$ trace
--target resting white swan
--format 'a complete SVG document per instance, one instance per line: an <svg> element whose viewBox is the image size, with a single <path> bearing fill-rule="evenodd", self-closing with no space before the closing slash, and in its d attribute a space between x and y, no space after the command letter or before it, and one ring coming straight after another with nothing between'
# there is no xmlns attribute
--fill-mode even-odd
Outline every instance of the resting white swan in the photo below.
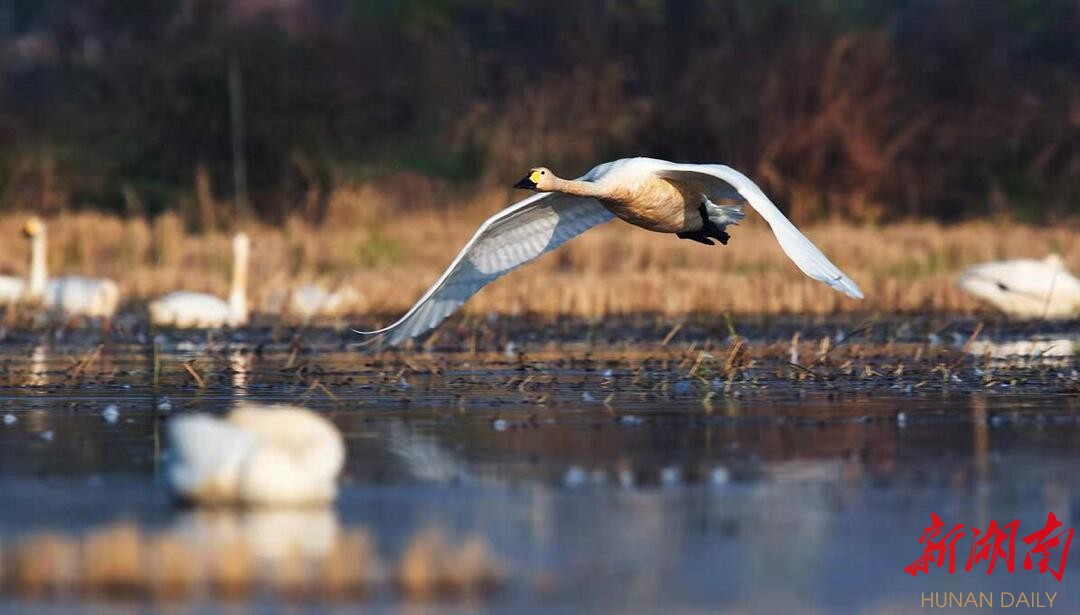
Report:
<svg viewBox="0 0 1080 615"><path fill-rule="evenodd" d="M78 276L48 277L46 252L47 236L45 224L40 218L32 217L26 223L23 229L23 234L31 240L31 262L26 297L34 301L41 301L46 308L58 310L68 315L107 318L113 316L119 301L119 289L114 281L107 279Z"/></svg>
<svg viewBox="0 0 1080 615"><path fill-rule="evenodd" d="M434 328L482 287L520 265L550 251L592 227L617 217L637 226L712 245L714 239L726 244L729 238L724 228L745 218L741 205L717 205L713 200L734 199L750 205L768 222L782 249L801 271L856 299L864 297L856 284L837 268L775 207L758 186L743 174L727 166L711 164L681 164L647 158L632 158L601 164L577 180L570 181L559 178L547 168L535 168L514 187L536 190L541 193L520 201L487 220L425 295L398 322L377 331L357 333L383 339L393 345Z"/></svg>
<svg viewBox="0 0 1080 615"><path fill-rule="evenodd" d="M248 311L246 293L250 241L246 233L237 233L233 239L233 270L231 287L227 302L211 294L182 291L176 291L150 303L149 308L150 316L152 324L188 328L236 326L246 324L248 317Z"/></svg>
<svg viewBox="0 0 1080 615"><path fill-rule="evenodd" d="M169 420L167 430L172 453L168 471L169 481L178 495L193 502L207 504L222 503L272 505L301 505L330 502L336 495L336 478L344 465L345 451L341 434L332 423L310 410L293 406L263 406L242 402L223 419L207 415L188 415Z"/></svg>
<svg viewBox="0 0 1080 615"><path fill-rule="evenodd" d="M329 316L338 315L360 299L360 294L350 286L344 286L332 291L319 284L311 283L294 288L289 296L288 313L304 320L309 320L316 316Z"/></svg>
<svg viewBox="0 0 1080 615"><path fill-rule="evenodd" d="M25 281L21 278L13 276L0 275L0 305L5 305L18 302L23 296L25 285Z"/></svg>
<svg viewBox="0 0 1080 615"><path fill-rule="evenodd" d="M957 281L957 285L962 289L994 305L1005 313L1019 317L1042 318L1066 318L1080 314L1080 280L1069 273L1060 257L1054 253L1041 260L1022 259L987 263L973 266L964 271Z"/></svg>

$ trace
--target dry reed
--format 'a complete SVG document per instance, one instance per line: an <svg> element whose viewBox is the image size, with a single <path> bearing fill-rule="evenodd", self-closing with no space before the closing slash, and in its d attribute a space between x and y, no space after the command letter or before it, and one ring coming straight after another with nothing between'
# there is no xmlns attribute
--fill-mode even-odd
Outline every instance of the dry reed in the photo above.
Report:
<svg viewBox="0 0 1080 615"><path fill-rule="evenodd" d="M594 230L485 289L465 306L465 312L599 317L616 314L760 313L917 312L929 310L970 313L980 305L954 287L955 276L967 265L984 261L1060 253L1072 270L1080 270L1080 242L1074 221L1047 228L981 221L952 226L920 221L873 227L829 222L804 229L832 260L862 286L867 301L853 301L802 275L780 250L766 225L756 219L733 229L730 245L709 247L637 229L617 221ZM506 192L483 193L467 204L452 199L438 207L395 211L376 190L343 191L333 198L329 222L318 228L294 218L280 227L256 226L247 229L253 238L252 307L259 312L280 312L291 287L312 280L354 287L360 293L344 310L357 319L383 320L408 308L442 272L482 220L517 196ZM118 281L129 307L136 308L149 299L179 288L226 295L231 264L227 234L187 235L176 218L167 214L151 222L81 212L49 220L51 271L111 276ZM0 255L0 271L25 274L29 246L9 239ZM16 238L22 216L0 217L0 237Z"/></svg>

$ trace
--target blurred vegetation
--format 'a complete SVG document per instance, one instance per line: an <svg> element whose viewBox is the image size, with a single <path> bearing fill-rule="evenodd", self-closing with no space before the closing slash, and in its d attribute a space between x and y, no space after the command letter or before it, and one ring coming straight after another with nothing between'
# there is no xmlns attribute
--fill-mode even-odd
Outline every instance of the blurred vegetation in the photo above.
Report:
<svg viewBox="0 0 1080 615"><path fill-rule="evenodd" d="M582 0L575 2L514 0L0 0L0 209L33 208L47 213L72 208L152 215L177 210L190 226L228 224L236 187L229 96L238 97L247 188L254 212L271 223L295 214L316 222L325 216L335 190L371 181L402 184L393 207L439 205L443 194L511 184L531 165L544 163L572 176L598 161L631 155L730 163L757 177L798 220L837 216L867 222L909 217L959 218L987 215L1046 220L1080 212L1080 5L1074 0ZM238 73L241 91L230 93L229 71ZM390 247L362 259L394 258Z"/></svg>

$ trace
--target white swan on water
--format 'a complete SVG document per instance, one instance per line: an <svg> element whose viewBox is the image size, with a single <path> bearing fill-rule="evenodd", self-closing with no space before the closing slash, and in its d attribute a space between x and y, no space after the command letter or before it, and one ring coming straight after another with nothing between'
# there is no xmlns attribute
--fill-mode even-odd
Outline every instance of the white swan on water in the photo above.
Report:
<svg viewBox="0 0 1080 615"><path fill-rule="evenodd" d="M330 502L336 497L336 479L344 464L345 452L342 436L336 427L325 418L307 409L294 406L263 406L241 402L224 419L208 415L190 415L173 418L166 425L172 456L168 471L168 478L175 492L184 499L203 504L305 505Z"/></svg>
<svg viewBox="0 0 1080 615"><path fill-rule="evenodd" d="M248 319L248 309L246 293L250 247L250 241L246 233L239 233L234 236L232 244L233 256L233 267L231 287L227 301L210 294L185 291L175 291L150 303L149 308L151 322L156 325L171 326L183 328L212 328L244 325Z"/></svg>
<svg viewBox="0 0 1080 615"><path fill-rule="evenodd" d="M288 313L301 319L307 321L317 316L333 316L342 314L362 298L361 294L350 286L343 286L333 290L317 283L310 283L295 287L289 295Z"/></svg>
<svg viewBox="0 0 1080 615"><path fill-rule="evenodd" d="M26 298L32 301L40 301L45 308L52 310L58 310L69 316L79 316L109 318L115 313L119 300L119 290L115 282L109 279L78 276L65 276L49 279L47 269L47 236L45 224L40 218L32 217L24 225L23 234L31 240L31 261L29 277L26 288Z"/></svg>
<svg viewBox="0 0 1080 615"><path fill-rule="evenodd" d="M858 300L864 297L857 284L832 264L777 208L751 179L730 167L713 164L682 164L647 158L632 158L601 164L577 180L563 180L544 167L535 168L514 187L540 191L486 220L440 278L402 318L386 328L360 334L395 345L434 328L481 288L520 265L554 249L592 227L617 217L642 228L712 245L714 239L726 244L729 238L725 228L745 218L741 205L748 204L766 220L784 252L806 275ZM737 200L737 205L717 205L719 200Z"/></svg>
<svg viewBox="0 0 1080 615"><path fill-rule="evenodd" d="M23 297L25 286L25 280L19 277L6 275L0 275L0 305L6 305L15 303L21 300Z"/></svg>
<svg viewBox="0 0 1080 615"><path fill-rule="evenodd" d="M962 289L990 303L1007 314L1019 317L1036 318L1066 318L1080 315L1080 281L1067 270L1060 256L1052 254L1041 260L1019 259L979 264L966 269L957 280L957 285Z"/></svg>

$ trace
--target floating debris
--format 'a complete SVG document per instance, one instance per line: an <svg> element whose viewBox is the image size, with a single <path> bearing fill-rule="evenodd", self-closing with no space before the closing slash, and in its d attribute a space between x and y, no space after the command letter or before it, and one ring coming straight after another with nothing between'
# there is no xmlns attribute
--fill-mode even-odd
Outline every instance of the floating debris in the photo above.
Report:
<svg viewBox="0 0 1080 615"><path fill-rule="evenodd" d="M586 482L587 476L585 470L577 466L572 466L567 471L562 482L566 487L573 488L579 487Z"/></svg>
<svg viewBox="0 0 1080 615"><path fill-rule="evenodd" d="M678 467L669 466L662 469L660 473L660 483L664 486L675 486L681 484L682 480L682 472Z"/></svg>
<svg viewBox="0 0 1080 615"><path fill-rule="evenodd" d="M110 404L103 409L102 416L105 421L110 424L115 424L119 417L119 410L117 404Z"/></svg>
<svg viewBox="0 0 1080 615"><path fill-rule="evenodd" d="M17 418L14 414L10 413L6 413L3 417L3 423L8 426L13 425L17 422Z"/></svg>
<svg viewBox="0 0 1080 615"><path fill-rule="evenodd" d="M709 473L709 483L714 486L720 486L728 484L731 479L731 474L729 470L722 466L717 466Z"/></svg>

